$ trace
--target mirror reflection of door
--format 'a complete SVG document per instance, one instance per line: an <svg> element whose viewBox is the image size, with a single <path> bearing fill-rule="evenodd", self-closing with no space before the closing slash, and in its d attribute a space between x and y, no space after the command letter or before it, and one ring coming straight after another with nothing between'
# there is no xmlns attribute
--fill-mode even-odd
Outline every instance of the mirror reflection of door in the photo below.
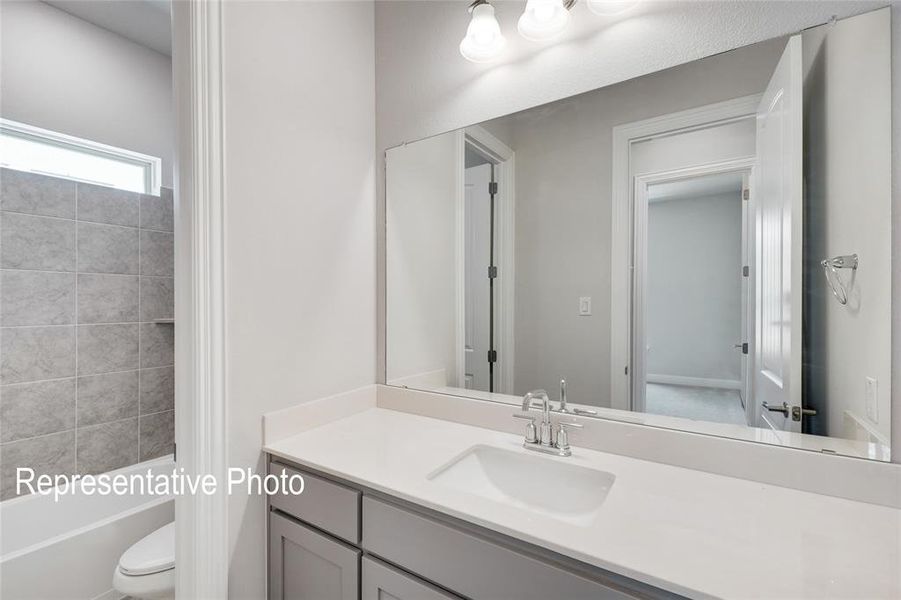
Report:
<svg viewBox="0 0 901 600"><path fill-rule="evenodd" d="M492 350L493 306L489 276L489 269L492 264L492 238L493 208L489 187L493 174L493 166L479 154L467 149L466 153L464 217L465 227L465 388L488 391L493 390L492 371L488 353Z"/></svg>

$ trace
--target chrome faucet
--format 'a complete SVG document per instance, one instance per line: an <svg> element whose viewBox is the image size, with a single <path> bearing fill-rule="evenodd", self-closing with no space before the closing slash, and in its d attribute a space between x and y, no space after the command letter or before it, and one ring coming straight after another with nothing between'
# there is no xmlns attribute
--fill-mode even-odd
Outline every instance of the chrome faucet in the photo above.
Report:
<svg viewBox="0 0 901 600"><path fill-rule="evenodd" d="M582 424L574 423L558 423L556 432L549 413L553 411L549 397L545 390L533 390L524 395L522 405L522 414L513 414L514 417L529 420L523 446L528 449L561 456L571 456L571 448L568 442L567 428L581 428ZM533 407L532 400L541 400L542 419L536 432L535 417L527 414Z"/></svg>

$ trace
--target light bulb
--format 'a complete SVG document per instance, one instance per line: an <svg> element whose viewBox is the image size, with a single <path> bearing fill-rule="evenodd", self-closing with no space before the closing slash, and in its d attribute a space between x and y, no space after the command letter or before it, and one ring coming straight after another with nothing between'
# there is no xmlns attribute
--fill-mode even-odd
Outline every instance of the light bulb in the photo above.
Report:
<svg viewBox="0 0 901 600"><path fill-rule="evenodd" d="M610 16L619 14L629 10L639 3L639 0L587 0L588 9L595 14L602 16Z"/></svg>
<svg viewBox="0 0 901 600"><path fill-rule="evenodd" d="M526 39L532 41L547 41L557 36L565 30L571 19L570 12L564 7L563 0L528 0L526 7L518 22L518 32Z"/></svg>
<svg viewBox="0 0 901 600"><path fill-rule="evenodd" d="M499 56L506 44L506 40L501 33L499 24L495 16L494 7L487 3L482 3L473 7L471 20L464 38L461 42L459 48L462 55L468 60L478 63L490 62Z"/></svg>

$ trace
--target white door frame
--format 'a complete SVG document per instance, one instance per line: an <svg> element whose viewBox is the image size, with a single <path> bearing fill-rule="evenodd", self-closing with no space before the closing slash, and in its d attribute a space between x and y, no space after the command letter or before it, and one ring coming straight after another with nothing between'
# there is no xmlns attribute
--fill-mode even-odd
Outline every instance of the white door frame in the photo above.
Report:
<svg viewBox="0 0 901 600"><path fill-rule="evenodd" d="M495 235L498 273L495 289L495 340L499 358L495 389L496 393L513 394L514 370L515 359L514 352L515 216L515 152L487 130L479 126L471 126L459 133L457 154L459 164L458 175L456 220L457 224L456 267L456 311L457 315L456 338L456 377L458 386L464 387L465 373L465 190L463 183L465 167L464 155L466 143L474 147L495 165L495 179L498 184L498 192L495 196Z"/></svg>
<svg viewBox="0 0 901 600"><path fill-rule="evenodd" d="M645 386L647 375L647 352L643 350L646 346L647 334L647 253L648 191L651 185L675 182L704 176L738 172L753 177L753 169L756 162L755 157L751 156L655 173L636 175L634 187L632 307L631 337L633 342L634 354L631 358L632 372L631 387L632 411L645 412ZM743 331L753 331L753 311L744 310L743 320L747 321L747 329L743 324ZM743 247L742 254L750 270L754 271L753 253ZM752 370L743 368L742 389L747 389L747 378ZM744 360L751 361L754 340L747 339L749 351ZM743 230L751 215L743 209ZM747 307L753 300L747 297L742 306ZM741 276L737 270L736 277Z"/></svg>
<svg viewBox="0 0 901 600"><path fill-rule="evenodd" d="M190 476L214 476L218 482L216 494L178 495L175 500L176 528L176 595L180 598L227 598L229 554L228 501L225 488L228 459L225 348L224 235L225 231L224 194L222 8L221 0L172 2L173 48L172 62L175 97L177 160L175 192L175 345L177 466Z"/></svg>
<svg viewBox="0 0 901 600"><path fill-rule="evenodd" d="M612 157L611 274L611 298L610 399L612 408L631 411L631 345L631 311L632 297L634 185L630 155L632 144L656 138L754 117L761 96L757 94L613 127Z"/></svg>

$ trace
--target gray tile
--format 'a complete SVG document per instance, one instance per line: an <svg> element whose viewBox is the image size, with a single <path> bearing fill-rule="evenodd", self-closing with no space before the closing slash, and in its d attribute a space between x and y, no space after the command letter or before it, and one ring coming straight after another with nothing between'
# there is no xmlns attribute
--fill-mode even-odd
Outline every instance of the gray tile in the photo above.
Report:
<svg viewBox="0 0 901 600"><path fill-rule="evenodd" d="M0 453L2 457L0 464L0 500L16 496L16 469L20 467L34 469L36 477L42 475L75 475L75 434L74 430L40 437L27 439L0 445Z"/></svg>
<svg viewBox="0 0 901 600"><path fill-rule="evenodd" d="M139 285L138 276L122 275L90 274L78 274L78 323L114 323L137 322L139 314L138 293Z"/></svg>
<svg viewBox="0 0 901 600"><path fill-rule="evenodd" d="M77 408L78 428L99 424L135 416L138 414L138 370L78 378L77 396L78 400Z"/></svg>
<svg viewBox="0 0 901 600"><path fill-rule="evenodd" d="M79 183L77 189L77 217L79 221L86 221L138 227L140 194L115 188Z"/></svg>
<svg viewBox="0 0 901 600"><path fill-rule="evenodd" d="M75 378L20 384L8 385L0 387L0 442L4 443L68 430L75 428Z"/></svg>
<svg viewBox="0 0 901 600"><path fill-rule="evenodd" d="M147 368L163 366L169 366L174 364L174 327L170 324L141 323L140 328L140 344L141 368Z"/></svg>
<svg viewBox="0 0 901 600"><path fill-rule="evenodd" d="M174 453L174 410L165 412L140 417L140 460L143 461Z"/></svg>
<svg viewBox="0 0 901 600"><path fill-rule="evenodd" d="M0 265L4 268L61 271L74 271L76 263L75 243L76 239L74 221L4 212L0 221Z"/></svg>
<svg viewBox="0 0 901 600"><path fill-rule="evenodd" d="M140 369L140 411L142 415L174 409L174 367L164 367L160 368Z"/></svg>
<svg viewBox="0 0 901 600"><path fill-rule="evenodd" d="M0 383L6 384L69 377L75 374L75 326L55 326L53 327L37 327L3 328L0 342Z"/></svg>
<svg viewBox="0 0 901 600"><path fill-rule="evenodd" d="M83 428L79 428L77 444L77 469L80 474L97 474L106 472L136 463L139 459L138 450L138 418L131 418L125 420L112 422Z"/></svg>
<svg viewBox="0 0 901 600"><path fill-rule="evenodd" d="M142 195L141 200L140 227L143 229L149 229L173 232L173 190L169 188L161 188L160 196Z"/></svg>
<svg viewBox="0 0 901 600"><path fill-rule="evenodd" d="M141 276L140 288L140 321L151 321L155 319L174 318L174 282L173 278Z"/></svg>
<svg viewBox="0 0 901 600"><path fill-rule="evenodd" d="M8 169L0 169L0 209L37 215L59 217L71 219L75 217L75 193L76 185L74 181Z"/></svg>
<svg viewBox="0 0 901 600"><path fill-rule="evenodd" d="M136 369L138 365L138 325L124 324L115 325L81 325L77 326L78 356L78 375L89 375Z"/></svg>
<svg viewBox="0 0 901 600"><path fill-rule="evenodd" d="M174 235L169 233L141 230L140 253L140 271L142 275L148 275L172 277L174 273Z"/></svg>
<svg viewBox="0 0 901 600"><path fill-rule="evenodd" d="M58 273L31 271L3 270L0 274L0 326L45 325L74 324L75 308L75 275L70 273Z"/></svg>
<svg viewBox="0 0 901 600"><path fill-rule="evenodd" d="M78 271L84 273L105 273L138 274L138 230L116 226L87 223L78 223Z"/></svg>

